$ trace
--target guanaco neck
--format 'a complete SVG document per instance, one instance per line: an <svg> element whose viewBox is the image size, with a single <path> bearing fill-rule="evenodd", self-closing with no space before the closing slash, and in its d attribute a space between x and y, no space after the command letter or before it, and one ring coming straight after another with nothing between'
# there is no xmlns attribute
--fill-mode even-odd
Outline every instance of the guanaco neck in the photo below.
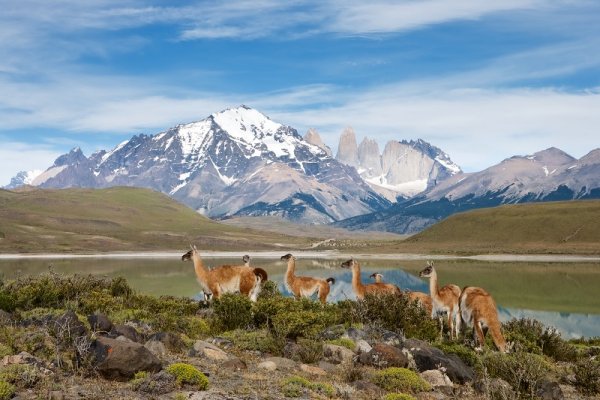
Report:
<svg viewBox="0 0 600 400"><path fill-rule="evenodd" d="M207 282L208 280L208 270L204 267L203 262L199 255L197 251L192 252L192 258L196 275L198 280L202 282Z"/></svg>
<svg viewBox="0 0 600 400"><path fill-rule="evenodd" d="M359 295L363 295L364 289L364 288L361 281L360 272L360 267L358 263L354 263L352 267L352 285L355 292Z"/></svg>
<svg viewBox="0 0 600 400"><path fill-rule="evenodd" d="M436 270L432 268L432 271L430 275L430 282L429 284L430 288L430 292L432 299L437 300L439 300L439 292L438 279Z"/></svg>
<svg viewBox="0 0 600 400"><path fill-rule="evenodd" d="M295 276L295 261L293 257L288 260L288 261L286 273L286 280L287 282L291 282L294 280Z"/></svg>

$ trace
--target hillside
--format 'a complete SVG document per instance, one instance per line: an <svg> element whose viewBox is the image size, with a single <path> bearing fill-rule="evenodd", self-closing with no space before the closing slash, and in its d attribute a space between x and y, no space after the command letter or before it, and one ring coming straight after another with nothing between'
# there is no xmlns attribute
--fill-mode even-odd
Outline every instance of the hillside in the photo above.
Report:
<svg viewBox="0 0 600 400"><path fill-rule="evenodd" d="M202 248L235 250L280 248L276 245L281 243L284 247L309 246L309 240L219 224L206 218L163 194L145 189L125 187L115 187L106 189L80 189L44 190L32 188L16 191L0 190L0 253L81 252L136 251L149 251L186 249L192 241Z"/></svg>
<svg viewBox="0 0 600 400"><path fill-rule="evenodd" d="M392 246L380 246L377 251L393 251L427 253L485 254L490 253L540 253L575 254L600 254L600 201L596 200L536 203L503 206L470 211L453 215L427 229L422 232Z"/></svg>

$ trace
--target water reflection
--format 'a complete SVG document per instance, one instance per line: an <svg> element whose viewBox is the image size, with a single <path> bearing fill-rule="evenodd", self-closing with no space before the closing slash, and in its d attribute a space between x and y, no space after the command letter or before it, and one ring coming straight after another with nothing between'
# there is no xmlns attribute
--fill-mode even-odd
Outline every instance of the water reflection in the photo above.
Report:
<svg viewBox="0 0 600 400"><path fill-rule="evenodd" d="M453 282L461 287L468 285L485 287L494 297L499 307L501 321L523 317L536 319L547 325L556 327L565 337L600 336L600 298L597 294L597 289L600 285L600 266L596 264L558 263L528 263L475 262L466 260L435 261L442 285ZM70 259L48 260L32 259L0 260L0 277L7 279L47 272L50 264L56 273L87 273L111 277L124 276L137 291L155 295L171 295L196 297L199 292L192 265L177 259ZM426 265L424 261L397 261L389 260L366 260L361 262L363 283L373 282L369 277L374 272L382 273L385 281L398 285L401 289L428 292L428 282L417 277L418 271ZM351 271L339 268L343 260L299 258L297 262L297 274L325 278L332 277L336 279L328 300L356 299L351 286ZM268 272L270 280L277 282L280 290L288 295L283 283L286 264L280 260L253 258L252 264L263 268ZM240 264L241 256L233 258L205 258L205 264L210 267L226 264Z"/></svg>

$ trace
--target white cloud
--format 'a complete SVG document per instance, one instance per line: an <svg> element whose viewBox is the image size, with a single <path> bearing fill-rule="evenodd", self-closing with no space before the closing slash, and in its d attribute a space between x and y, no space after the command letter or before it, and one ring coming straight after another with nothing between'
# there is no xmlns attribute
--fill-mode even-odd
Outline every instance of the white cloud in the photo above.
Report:
<svg viewBox="0 0 600 400"><path fill-rule="evenodd" d="M17 142L6 141L2 141L2 145L0 148L0 186L4 186L8 184L11 178L21 171L26 171L38 169L43 170L47 169L60 154L60 152L55 150L48 146Z"/></svg>

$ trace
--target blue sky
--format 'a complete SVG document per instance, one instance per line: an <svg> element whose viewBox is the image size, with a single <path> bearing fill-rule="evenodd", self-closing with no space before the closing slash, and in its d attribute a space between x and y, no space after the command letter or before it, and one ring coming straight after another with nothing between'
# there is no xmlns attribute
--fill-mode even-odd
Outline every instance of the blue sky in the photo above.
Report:
<svg viewBox="0 0 600 400"><path fill-rule="evenodd" d="M152 134L178 124L199 120L221 109L246 104L263 112L276 121L295 127L302 134L311 126L318 130L326 143L335 149L342 128L352 125L359 140L366 136L376 138L382 150L387 141L422 138L443 149L466 171L478 171L511 156L529 154L555 145L578 158L600 145L600 2L591 0L526 0L298 1L220 1L64 0L0 0L0 153L0 186L19 170L44 169L59 155L78 145L88 154L101 148L109 149L136 133Z"/></svg>

